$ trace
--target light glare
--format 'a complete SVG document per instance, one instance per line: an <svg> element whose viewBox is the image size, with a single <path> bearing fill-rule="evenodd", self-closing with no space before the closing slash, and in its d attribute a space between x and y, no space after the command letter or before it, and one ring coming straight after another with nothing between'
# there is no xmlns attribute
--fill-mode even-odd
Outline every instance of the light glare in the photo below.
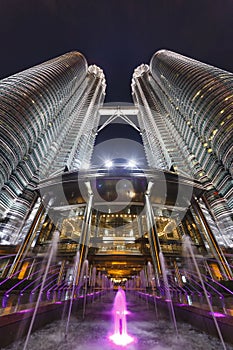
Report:
<svg viewBox="0 0 233 350"><path fill-rule="evenodd" d="M113 164L111 160L107 160L105 163L105 166L108 168L112 167Z"/></svg>
<svg viewBox="0 0 233 350"><path fill-rule="evenodd" d="M128 163L128 166L131 167L136 167L136 162L134 160L130 160Z"/></svg>
<svg viewBox="0 0 233 350"><path fill-rule="evenodd" d="M122 346L126 346L131 343L135 341L134 338L127 334L114 334L110 336L109 339L117 345Z"/></svg>

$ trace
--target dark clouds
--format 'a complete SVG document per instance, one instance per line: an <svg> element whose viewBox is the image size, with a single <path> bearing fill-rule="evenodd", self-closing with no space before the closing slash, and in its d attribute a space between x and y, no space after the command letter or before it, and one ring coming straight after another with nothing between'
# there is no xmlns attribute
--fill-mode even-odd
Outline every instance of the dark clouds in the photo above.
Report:
<svg viewBox="0 0 233 350"><path fill-rule="evenodd" d="M110 0L0 0L0 36L1 40L0 73L1 78L71 50L79 50L84 54L90 64L95 63L104 69L108 83L107 96L107 101L130 101L130 82L134 67L142 63L148 63L153 53L161 48L167 48L233 72L233 47L232 43L233 33L232 19L233 15L233 0Z"/></svg>

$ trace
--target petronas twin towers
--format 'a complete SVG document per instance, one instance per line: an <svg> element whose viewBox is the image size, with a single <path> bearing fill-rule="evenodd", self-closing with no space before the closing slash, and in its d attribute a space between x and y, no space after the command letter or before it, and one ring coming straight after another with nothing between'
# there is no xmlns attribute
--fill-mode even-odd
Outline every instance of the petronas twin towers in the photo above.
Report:
<svg viewBox="0 0 233 350"><path fill-rule="evenodd" d="M0 173L0 180L1 192L0 196L1 230L2 239L13 243L17 243L22 228L22 224L36 203L38 197L35 191L39 179L46 177L57 171L64 171L65 166L70 169L82 167L85 163L89 164L94 143L96 130L99 122L98 109L103 102L105 94L105 81L103 71L95 66L88 66L85 58L79 52L71 52L12 76L1 81L0 91L1 111L0 117L1 139L0 160L1 164Z"/></svg>
<svg viewBox="0 0 233 350"><path fill-rule="evenodd" d="M100 110L104 102L106 84L103 71L97 66L88 66L85 57L77 52L71 52L4 79L0 83L0 231L1 243L17 245L24 240L29 225L35 217L40 204L37 188L40 181L68 171L91 168L91 160L101 115ZM134 104L137 109L137 117L148 167L178 174L196 180L202 184L204 192L199 204L213 232L215 238L220 246L232 247L233 234L233 74L170 51L160 50L154 54L149 65L144 64L135 69L132 79L132 95Z"/></svg>
<svg viewBox="0 0 233 350"><path fill-rule="evenodd" d="M201 181L206 190L205 197L207 206L209 206L212 216L218 225L219 233L216 233L221 244L232 245L233 219L232 213L233 207L233 184L232 180L233 172L233 95L232 91L233 85L233 74L166 50L161 50L152 57L150 66L142 65L136 69L133 78L132 87L133 99L139 110L139 121L148 162L151 167L156 167L178 171Z"/></svg>

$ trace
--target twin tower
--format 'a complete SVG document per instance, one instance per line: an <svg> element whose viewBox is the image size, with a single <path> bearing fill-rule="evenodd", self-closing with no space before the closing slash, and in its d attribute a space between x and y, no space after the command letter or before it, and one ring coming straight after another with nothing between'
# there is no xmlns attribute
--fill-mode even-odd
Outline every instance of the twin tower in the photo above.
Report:
<svg viewBox="0 0 233 350"><path fill-rule="evenodd" d="M103 71L95 65L88 66L85 56L77 52L70 52L2 80L0 84L0 232L1 244L17 245L24 240L30 223L36 215L39 205L39 198L37 188L40 181L59 173L91 167L91 160L101 114L99 111L104 102L106 84ZM201 183L205 191L200 204L214 233L215 238L220 246L229 247L233 246L233 130L233 74L170 51L160 50L154 54L149 65L143 64L135 69L132 79L132 98L137 111L138 126L142 139L148 168L171 172L196 180Z"/></svg>

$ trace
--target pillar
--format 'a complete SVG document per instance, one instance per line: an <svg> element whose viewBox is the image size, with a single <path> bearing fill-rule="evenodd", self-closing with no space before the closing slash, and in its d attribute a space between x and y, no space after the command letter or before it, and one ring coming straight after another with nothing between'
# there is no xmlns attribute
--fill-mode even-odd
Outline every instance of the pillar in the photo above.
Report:
<svg viewBox="0 0 233 350"><path fill-rule="evenodd" d="M204 231L205 237L209 244L211 248L212 252L216 259L224 276L231 280L233 279L233 275L228 263L221 249L218 244L216 239L206 219L198 202L194 200L192 203L192 206L194 210L202 225Z"/></svg>
<svg viewBox="0 0 233 350"><path fill-rule="evenodd" d="M23 242L18 251L11 267L8 273L8 277L12 277L17 270L19 270L19 269L24 258L27 254L29 250L37 232L37 228L44 213L45 213L45 209L42 203L41 203L36 214L28 232Z"/></svg>
<svg viewBox="0 0 233 350"><path fill-rule="evenodd" d="M88 247L90 240L91 217L92 211L93 193L89 193L89 196L85 211L84 220L81 233L79 242L79 246L78 248L80 253L79 264L77 270L76 280L76 284L78 284L79 279L81 271L81 267L84 261L86 260L88 251Z"/></svg>
<svg viewBox="0 0 233 350"><path fill-rule="evenodd" d="M161 267L160 259L159 258L159 254L160 250L161 250L159 241L156 228L156 224L154 220L154 217L150 201L149 196L148 194L145 194L146 202L146 213L148 228L148 236L150 247L152 259L154 265L157 284L158 286L160 285L159 280L159 278L162 272Z"/></svg>

